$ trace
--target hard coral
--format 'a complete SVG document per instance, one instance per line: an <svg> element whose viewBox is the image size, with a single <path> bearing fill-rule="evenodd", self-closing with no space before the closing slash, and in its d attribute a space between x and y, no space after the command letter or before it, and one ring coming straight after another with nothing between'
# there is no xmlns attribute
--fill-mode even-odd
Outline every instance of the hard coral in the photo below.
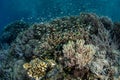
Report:
<svg viewBox="0 0 120 80"><path fill-rule="evenodd" d="M27 74L31 77L36 78L34 79L38 80L43 77L46 73L47 68L47 64L43 61L37 58L33 60L29 63L26 63L22 66L27 70Z"/></svg>
<svg viewBox="0 0 120 80"><path fill-rule="evenodd" d="M24 69L22 65L25 63L24 60L19 60L15 62L13 69L13 80L23 80L27 79L28 80L29 79L27 75L25 70Z"/></svg>
<svg viewBox="0 0 120 80"><path fill-rule="evenodd" d="M28 29L29 28L29 24L23 21L16 21L10 24L5 27L2 33L2 36L0 38L0 42L4 43L8 43L9 44L14 41L19 33L23 31Z"/></svg>
<svg viewBox="0 0 120 80"><path fill-rule="evenodd" d="M69 41L67 44L63 45L63 48L64 58L68 60L65 60L65 64L66 66L71 68L72 67L77 66L75 67L81 69L92 60L94 53L95 55L96 49L95 51L95 46L91 44L85 45L85 41L82 39L78 40L75 41L77 42Z"/></svg>

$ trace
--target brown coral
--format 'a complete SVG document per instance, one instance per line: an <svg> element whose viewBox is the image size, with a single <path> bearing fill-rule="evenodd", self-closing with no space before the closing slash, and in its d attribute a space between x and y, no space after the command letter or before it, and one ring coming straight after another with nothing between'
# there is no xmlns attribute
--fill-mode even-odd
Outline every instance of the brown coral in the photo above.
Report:
<svg viewBox="0 0 120 80"><path fill-rule="evenodd" d="M34 59L29 63L25 63L23 66L26 71L27 69L27 74L31 77L36 79L37 80L42 79L42 77L44 77L47 73L45 72L49 71L54 68L56 64L54 60L48 59L45 60L45 61L38 59L40 58L36 58Z"/></svg>
<svg viewBox="0 0 120 80"><path fill-rule="evenodd" d="M47 64L43 61L41 61L41 60L37 58L33 60L29 63L26 63L22 66L27 70L27 74L31 77L36 78L34 79L38 80L43 77L46 73L47 68Z"/></svg>

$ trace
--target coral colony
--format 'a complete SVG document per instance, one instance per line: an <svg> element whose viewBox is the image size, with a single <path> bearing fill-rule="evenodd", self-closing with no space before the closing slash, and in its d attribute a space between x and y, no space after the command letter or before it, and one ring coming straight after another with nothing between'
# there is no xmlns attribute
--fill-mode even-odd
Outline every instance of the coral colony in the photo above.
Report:
<svg viewBox="0 0 120 80"><path fill-rule="evenodd" d="M0 80L120 80L120 50L119 52L120 46L120 23L113 23L109 18L105 17L100 17L94 14L90 13L82 13L78 16L74 16L66 17L55 19L52 21L44 23L38 23L30 24L22 22L19 22L19 21L7 26L6 27L1 38L1 45L9 44L7 48L7 49L1 46L0 55ZM6 36L5 35L5 34L9 34L10 35ZM12 39L9 42L8 39ZM5 40L2 39L4 38Z"/></svg>

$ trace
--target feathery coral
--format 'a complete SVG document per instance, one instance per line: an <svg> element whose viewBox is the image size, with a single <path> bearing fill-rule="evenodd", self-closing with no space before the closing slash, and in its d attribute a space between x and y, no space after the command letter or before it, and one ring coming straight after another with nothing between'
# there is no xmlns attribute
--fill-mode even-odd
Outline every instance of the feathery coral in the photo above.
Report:
<svg viewBox="0 0 120 80"><path fill-rule="evenodd" d="M75 66L77 68L81 69L82 68L92 60L93 56L94 55L96 51L95 50L95 46L91 44L85 45L85 41L82 39L78 40L75 41L77 42L69 41L67 45L66 43L63 47L64 58L68 59L66 61L65 59L65 64L67 67L71 67Z"/></svg>

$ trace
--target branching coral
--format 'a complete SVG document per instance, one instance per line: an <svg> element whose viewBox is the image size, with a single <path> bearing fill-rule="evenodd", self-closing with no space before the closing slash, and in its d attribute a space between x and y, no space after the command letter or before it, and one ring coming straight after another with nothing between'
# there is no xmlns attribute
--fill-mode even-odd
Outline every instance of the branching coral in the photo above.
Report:
<svg viewBox="0 0 120 80"><path fill-rule="evenodd" d="M0 40L1 44L6 43L10 44L15 40L19 33L28 29L29 28L29 24L23 21L16 21L6 26L3 31L1 37L0 35Z"/></svg>
<svg viewBox="0 0 120 80"><path fill-rule="evenodd" d="M22 66L27 70L27 74L31 77L36 78L34 79L38 80L43 77L46 73L47 68L47 64L43 61L41 61L41 60L37 58L33 60L29 63L26 63Z"/></svg>
<svg viewBox="0 0 120 80"><path fill-rule="evenodd" d="M47 71L48 71L53 68L54 68L56 64L53 60L47 59L45 61L38 59L40 58L36 58L32 60L30 61L32 62L27 63L26 62L23 66L26 71L27 69L27 74L31 77L36 79L37 80L38 80L45 76ZM49 67L49 70L48 69Z"/></svg>
<svg viewBox="0 0 120 80"><path fill-rule="evenodd" d="M81 69L92 60L94 53L95 55L96 49L95 51L95 46L91 44L85 45L85 41L82 39L78 40L75 41L77 42L69 41L67 45L66 43L63 47L64 58L68 60L65 60L65 65L68 67L70 67L77 66L75 67Z"/></svg>
<svg viewBox="0 0 120 80"><path fill-rule="evenodd" d="M28 79L29 78L25 76L27 75L26 72L22 66L25 62L23 61L25 60L19 60L15 62L13 74L13 80L24 80L24 78ZM12 64L12 66L13 66L13 65Z"/></svg>

